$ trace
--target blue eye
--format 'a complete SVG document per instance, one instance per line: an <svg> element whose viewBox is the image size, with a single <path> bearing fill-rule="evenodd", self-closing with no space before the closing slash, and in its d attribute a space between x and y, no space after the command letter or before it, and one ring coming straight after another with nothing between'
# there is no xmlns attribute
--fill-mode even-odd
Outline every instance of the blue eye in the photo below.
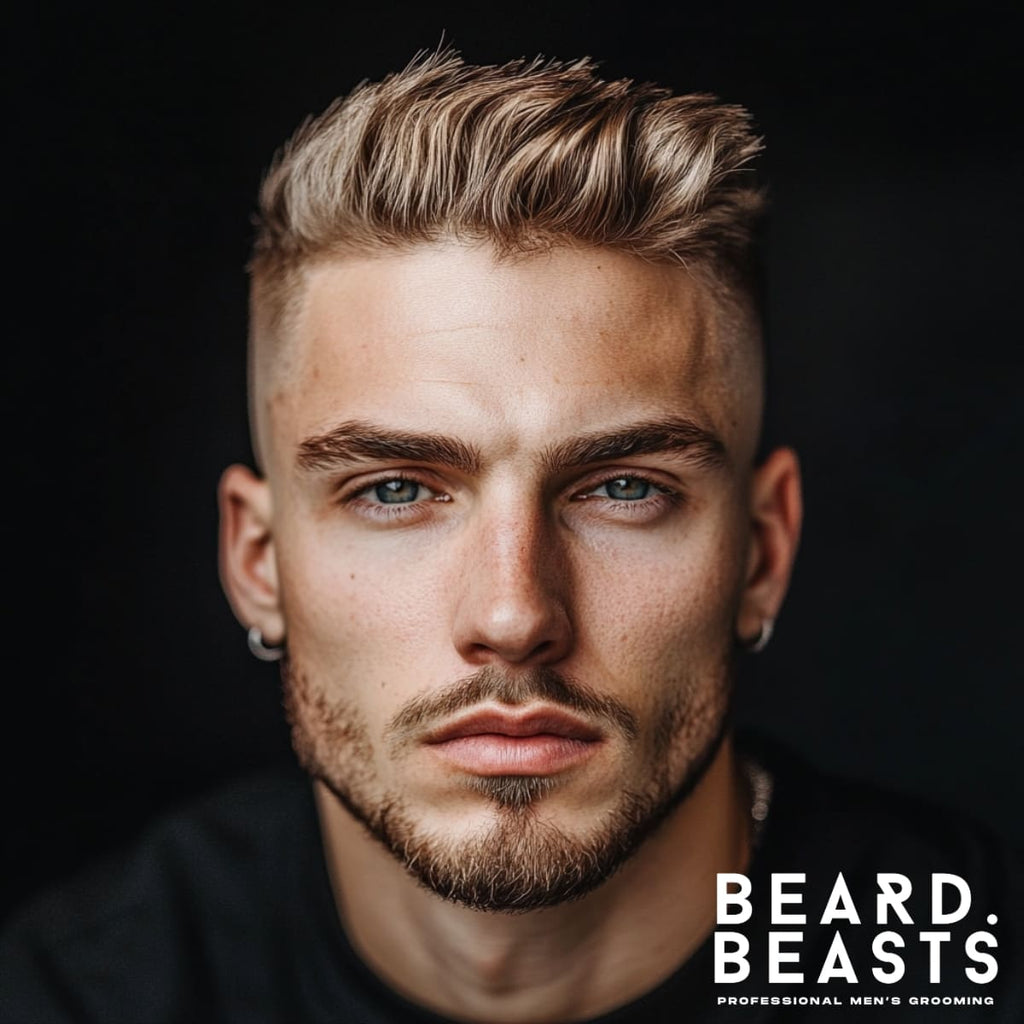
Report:
<svg viewBox="0 0 1024 1024"><path fill-rule="evenodd" d="M652 486L649 481L636 477L621 477L605 482L602 486L610 499L626 501L635 501L645 499L649 494Z"/></svg>
<svg viewBox="0 0 1024 1024"><path fill-rule="evenodd" d="M378 500L384 504L405 504L413 502L420 496L421 486L417 481L398 478L377 484L374 488L374 492Z"/></svg>

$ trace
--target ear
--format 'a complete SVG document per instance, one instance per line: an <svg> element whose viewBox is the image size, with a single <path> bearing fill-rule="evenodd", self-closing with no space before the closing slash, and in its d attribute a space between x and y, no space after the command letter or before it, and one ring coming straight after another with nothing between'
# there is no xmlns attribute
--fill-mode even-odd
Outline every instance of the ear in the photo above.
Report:
<svg viewBox="0 0 1024 1024"><path fill-rule="evenodd" d="M777 618L787 589L799 541L802 518L802 499L799 465L796 454L788 447L775 450L753 473L750 490L751 532L745 583L737 616L736 633L741 642L752 643L759 635L765 622Z"/></svg>
<svg viewBox="0 0 1024 1024"><path fill-rule="evenodd" d="M272 502L268 483L243 465L231 465L222 475L218 489L220 520L219 540L220 552L219 562L221 582L235 615L245 627L258 627L266 644L279 645L284 640L285 626L280 604L277 568L271 529L272 517Z"/></svg>

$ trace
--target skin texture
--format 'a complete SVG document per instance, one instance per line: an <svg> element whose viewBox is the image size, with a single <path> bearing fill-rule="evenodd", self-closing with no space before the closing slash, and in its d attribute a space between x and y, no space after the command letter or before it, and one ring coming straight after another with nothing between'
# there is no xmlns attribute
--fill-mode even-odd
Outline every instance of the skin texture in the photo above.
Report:
<svg viewBox="0 0 1024 1024"><path fill-rule="evenodd" d="M286 694L298 756L315 777L339 911L357 949L383 977L414 1000L465 1020L552 1020L590 1017L642 993L680 964L712 927L714 871L742 869L748 853L747 798L724 727L737 641L752 638L781 605L800 529L799 481L794 455L781 449L753 469L760 409L760 363L753 341L720 333L708 291L685 272L608 251L564 249L499 262L486 247L446 244L373 259L322 263L307 270L301 314L291 336L258 358L253 408L267 479L232 466L222 479L222 577L237 615L272 644L287 639ZM589 730L585 755L547 768L467 768L444 755L430 737L459 716L481 710L521 713L565 709Z"/></svg>

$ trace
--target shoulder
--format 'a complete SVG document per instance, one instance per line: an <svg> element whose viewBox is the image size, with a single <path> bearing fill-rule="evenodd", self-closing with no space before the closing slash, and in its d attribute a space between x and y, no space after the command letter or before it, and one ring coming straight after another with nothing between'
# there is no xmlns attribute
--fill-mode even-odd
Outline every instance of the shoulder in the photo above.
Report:
<svg viewBox="0 0 1024 1024"><path fill-rule="evenodd" d="M1024 1014L1024 978L1018 977L1014 966L1024 962L1024 854L980 821L928 801L818 772L797 757L774 746L747 742L746 748L774 777L774 793L761 845L750 868L754 912L749 931L752 942L766 939L770 933L802 936L798 946L807 965L804 981L812 981L834 954L838 933L850 959L849 974L865 985L879 979L878 991L889 997L895 994L997 1000L1002 1021ZM899 950L900 985L884 974L894 948Z"/></svg>
<svg viewBox="0 0 1024 1024"><path fill-rule="evenodd" d="M774 780L774 793L768 827L773 837L773 857L810 857L824 866L844 862L878 867L880 871L898 871L900 862L919 872L963 869L975 876L980 883L994 883L1001 874L1009 881L1019 881L1024 853L985 824L965 814L925 799L896 792L870 783L838 777L813 768L800 757L773 744L747 739L747 748L769 768Z"/></svg>
<svg viewBox="0 0 1024 1024"><path fill-rule="evenodd" d="M215 1007L223 998L223 961L237 956L237 939L243 937L247 957L258 957L259 936L269 934L274 903L265 897L279 889L297 850L315 843L317 832L308 781L299 772L260 773L222 788L154 822L134 845L35 899L18 913L0 935L0 980L4 1021L127 1020L139 1021L180 1019L177 1004Z"/></svg>

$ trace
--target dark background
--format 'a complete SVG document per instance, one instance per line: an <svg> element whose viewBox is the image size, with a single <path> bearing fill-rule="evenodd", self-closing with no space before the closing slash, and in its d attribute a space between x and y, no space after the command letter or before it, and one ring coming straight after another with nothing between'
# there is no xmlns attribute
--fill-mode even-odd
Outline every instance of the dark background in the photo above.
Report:
<svg viewBox="0 0 1024 1024"><path fill-rule="evenodd" d="M6 767L4 906L130 837L156 812L243 770L289 756L274 668L252 661L217 584L215 484L224 465L249 458L244 406L245 273L254 192L272 151L303 118L364 77L377 78L445 37L476 63L537 54L598 57L607 75L657 80L680 91L711 91L752 108L769 147L763 167L775 209L767 244L774 436L800 449L806 474L807 528L791 595L771 648L744 671L741 716L826 766L963 808L1022 841L1019 501L1021 423L1019 30L1006 6L808 8L675 5L520 4L459 13L435 4L386 2L369 5L69 5L38 10L14 30L6 63L12 82L6 161L16 181L5 195L9 296L6 303L8 533Z"/></svg>

